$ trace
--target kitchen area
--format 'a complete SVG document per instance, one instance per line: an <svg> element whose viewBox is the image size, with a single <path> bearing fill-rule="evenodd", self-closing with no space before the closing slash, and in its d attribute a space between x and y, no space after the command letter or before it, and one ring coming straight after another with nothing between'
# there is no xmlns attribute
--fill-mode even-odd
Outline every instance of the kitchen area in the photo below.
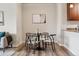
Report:
<svg viewBox="0 0 79 59"><path fill-rule="evenodd" d="M71 52L75 55L79 55L79 45L78 47L79 43L79 33L78 29L74 28L75 27L71 28L71 26L69 30L69 28L66 30L64 30L64 46ZM74 25L73 24L73 26L74 26Z"/></svg>
<svg viewBox="0 0 79 59"><path fill-rule="evenodd" d="M67 3L67 25L63 31L62 35L64 40L63 39L64 44L63 42L64 47L65 47L71 52L73 52L71 53L77 56L79 55L79 45L78 47L79 43L79 4L77 3Z"/></svg>

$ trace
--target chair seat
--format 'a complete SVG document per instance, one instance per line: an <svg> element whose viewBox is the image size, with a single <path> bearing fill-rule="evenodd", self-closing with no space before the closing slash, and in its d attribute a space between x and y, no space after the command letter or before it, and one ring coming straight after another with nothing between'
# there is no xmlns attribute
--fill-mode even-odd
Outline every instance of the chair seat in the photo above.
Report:
<svg viewBox="0 0 79 59"><path fill-rule="evenodd" d="M31 42L31 44L34 44L40 42L38 41L34 42ZM27 42L27 44L30 44L30 42Z"/></svg>

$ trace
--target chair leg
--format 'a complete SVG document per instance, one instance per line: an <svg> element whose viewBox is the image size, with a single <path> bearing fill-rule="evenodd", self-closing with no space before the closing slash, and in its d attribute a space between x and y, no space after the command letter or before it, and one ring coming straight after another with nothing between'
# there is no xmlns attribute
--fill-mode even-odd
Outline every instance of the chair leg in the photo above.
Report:
<svg viewBox="0 0 79 59"><path fill-rule="evenodd" d="M3 48L3 54L5 52L5 48Z"/></svg>
<svg viewBox="0 0 79 59"><path fill-rule="evenodd" d="M55 45L55 41L54 44L54 50L56 50L55 47L56 49Z"/></svg>
<svg viewBox="0 0 79 59"><path fill-rule="evenodd" d="M33 50L34 48L33 53L34 55L35 53L35 46L37 45L33 45Z"/></svg>
<svg viewBox="0 0 79 59"><path fill-rule="evenodd" d="M11 49L13 47L12 43L11 45Z"/></svg>
<svg viewBox="0 0 79 59"><path fill-rule="evenodd" d="M53 45L51 41L51 46L53 51Z"/></svg>
<svg viewBox="0 0 79 59"><path fill-rule="evenodd" d="M53 39L53 51L55 51L55 47L54 36Z"/></svg>
<svg viewBox="0 0 79 59"><path fill-rule="evenodd" d="M47 48L47 42L45 42L45 48Z"/></svg>

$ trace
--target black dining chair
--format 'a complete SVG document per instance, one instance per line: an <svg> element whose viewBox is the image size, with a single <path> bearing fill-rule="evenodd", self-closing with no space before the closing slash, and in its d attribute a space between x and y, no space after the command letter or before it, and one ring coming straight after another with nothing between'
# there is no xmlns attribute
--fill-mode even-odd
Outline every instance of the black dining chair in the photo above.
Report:
<svg viewBox="0 0 79 59"><path fill-rule="evenodd" d="M26 49L28 52L29 53L31 49L34 49L34 53L35 51L36 46L37 48L36 44L37 46L37 37L35 33L26 33L26 40L25 45L27 49Z"/></svg>
<svg viewBox="0 0 79 59"><path fill-rule="evenodd" d="M42 34L41 32L41 37L43 48L46 49L47 48L49 39L48 38L49 33L47 32L43 32Z"/></svg>
<svg viewBox="0 0 79 59"><path fill-rule="evenodd" d="M55 43L54 36L56 36L56 34L50 34L49 37L51 42L52 50L55 51Z"/></svg>

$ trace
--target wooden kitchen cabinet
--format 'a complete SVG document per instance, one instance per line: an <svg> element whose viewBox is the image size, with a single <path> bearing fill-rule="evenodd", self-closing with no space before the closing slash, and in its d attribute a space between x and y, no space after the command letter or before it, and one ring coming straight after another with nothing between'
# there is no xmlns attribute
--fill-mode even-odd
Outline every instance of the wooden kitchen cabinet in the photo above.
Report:
<svg viewBox="0 0 79 59"><path fill-rule="evenodd" d="M79 4L77 3L67 3L67 17L68 21L79 21Z"/></svg>

